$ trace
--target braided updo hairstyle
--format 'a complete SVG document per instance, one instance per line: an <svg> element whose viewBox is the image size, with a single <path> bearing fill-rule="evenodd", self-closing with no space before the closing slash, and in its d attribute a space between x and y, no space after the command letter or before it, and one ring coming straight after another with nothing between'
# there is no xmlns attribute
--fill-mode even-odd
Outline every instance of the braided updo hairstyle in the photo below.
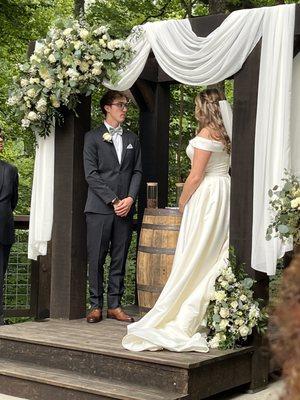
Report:
<svg viewBox="0 0 300 400"><path fill-rule="evenodd" d="M206 89L202 91L196 96L195 101L195 117L198 122L198 128L197 133L199 133L201 129L208 127L219 133L215 134L211 134L211 139L221 141L224 145L228 154L231 150L231 144L230 139L226 131L223 121L220 109L219 102L220 101L225 99L223 95L215 88L210 89Z"/></svg>

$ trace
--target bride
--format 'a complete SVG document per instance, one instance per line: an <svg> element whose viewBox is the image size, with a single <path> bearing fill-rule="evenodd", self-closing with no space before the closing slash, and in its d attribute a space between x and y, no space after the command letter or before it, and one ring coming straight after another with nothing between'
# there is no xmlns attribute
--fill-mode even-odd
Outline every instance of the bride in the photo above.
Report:
<svg viewBox="0 0 300 400"><path fill-rule="evenodd" d="M213 291L215 280L228 257L229 239L229 221L230 177L228 173L230 161L230 140L225 128L220 108L222 97L217 89L206 89L197 95L195 101L195 116L198 122L198 129L194 138L190 140L186 152L191 161L191 169L184 186L180 201L179 208L183 215L172 270L168 280L161 294L153 308L139 321L127 326L127 334L122 341L122 345L130 351L156 350L166 349L178 352L190 351L205 352L209 351L206 335L207 330L204 317Z"/></svg>

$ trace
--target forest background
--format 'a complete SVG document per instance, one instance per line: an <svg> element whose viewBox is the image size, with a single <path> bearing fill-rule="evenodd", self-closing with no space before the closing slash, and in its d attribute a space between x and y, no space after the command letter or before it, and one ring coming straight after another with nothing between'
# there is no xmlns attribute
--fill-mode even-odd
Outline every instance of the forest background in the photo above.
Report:
<svg viewBox="0 0 300 400"><path fill-rule="evenodd" d="M13 77L17 72L17 64L25 61L27 57L28 42L44 37L54 22L58 18L78 17L83 14L88 21L96 26L109 25L111 35L121 39L127 37L132 27L146 22L167 19L175 19L219 13L223 12L228 13L238 9L268 6L296 2L291 0L207 0L201 1L191 0L39 0L0 0L0 123L6 138L6 144L3 158L17 166L20 177L20 195L16 214L28 215L30 211L30 202L35 150L35 139L31 133L22 130L11 109L6 103L9 91L12 86ZM169 173L169 205L174 205L175 197L175 182L185 181L188 171L188 162L184 152L188 141L194 134L196 127L194 116L194 97L201 88L178 85L172 85L171 92L170 144ZM134 263L135 253L133 244L129 259L129 265L127 277L129 289L126 294L127 302L132 302L134 297ZM98 126L102 119L99 107L99 99L105 88L100 87L97 93L93 94L92 109L92 126ZM132 107L128 112L127 124L130 129L138 134L138 108ZM229 102L233 103L233 81L225 81L225 93Z"/></svg>

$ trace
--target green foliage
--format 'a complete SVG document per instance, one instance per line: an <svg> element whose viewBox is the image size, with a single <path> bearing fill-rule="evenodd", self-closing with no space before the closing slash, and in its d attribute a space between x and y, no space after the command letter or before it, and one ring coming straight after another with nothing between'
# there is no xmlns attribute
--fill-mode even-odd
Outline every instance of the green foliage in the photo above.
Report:
<svg viewBox="0 0 300 400"><path fill-rule="evenodd" d="M300 244L300 182L298 178L290 173L286 169L285 176L282 180L283 183L280 188L277 184L268 192L270 199L270 203L272 214L272 221L267 230L265 239L270 240L273 236L277 236L283 240L286 240L292 237L295 245Z"/></svg>

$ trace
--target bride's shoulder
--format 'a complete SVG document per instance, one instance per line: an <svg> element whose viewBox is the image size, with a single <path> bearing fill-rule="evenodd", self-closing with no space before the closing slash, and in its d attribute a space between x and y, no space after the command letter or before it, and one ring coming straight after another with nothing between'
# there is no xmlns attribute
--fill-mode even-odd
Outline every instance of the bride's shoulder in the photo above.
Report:
<svg viewBox="0 0 300 400"><path fill-rule="evenodd" d="M198 132L197 132L195 136L196 138L200 138L211 139L211 133L209 129L207 128L203 128Z"/></svg>

